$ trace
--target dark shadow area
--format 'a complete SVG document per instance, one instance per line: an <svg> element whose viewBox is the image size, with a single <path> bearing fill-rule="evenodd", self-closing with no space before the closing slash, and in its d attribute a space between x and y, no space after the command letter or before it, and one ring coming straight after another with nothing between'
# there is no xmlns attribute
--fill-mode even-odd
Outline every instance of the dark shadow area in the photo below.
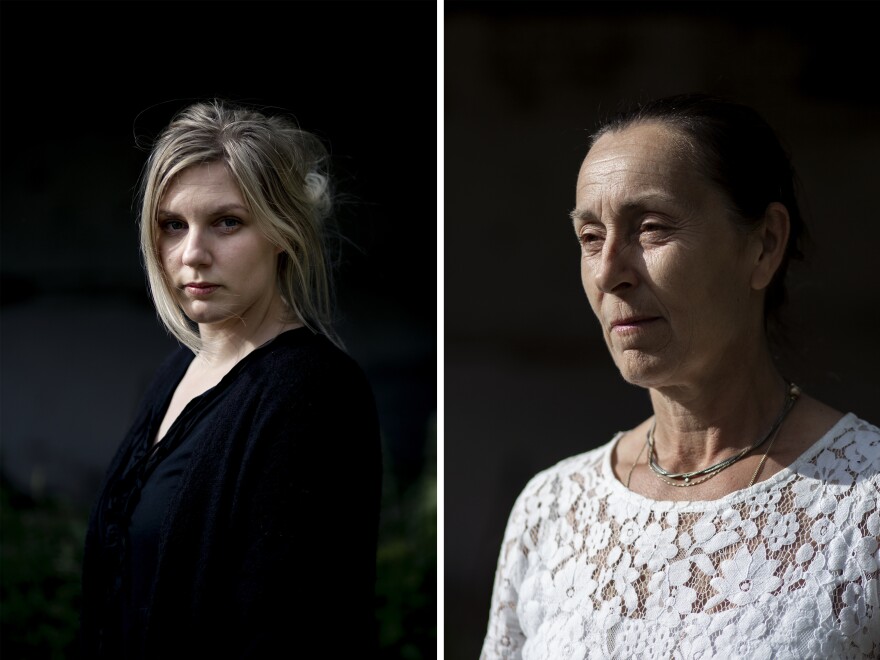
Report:
<svg viewBox="0 0 880 660"><path fill-rule="evenodd" d="M696 89L731 96L757 108L777 128L791 151L803 186L803 209L814 240L806 261L790 270L787 345L779 352L784 371L808 392L831 405L880 424L880 387L875 376L880 360L875 337L880 318L880 283L872 275L880 224L874 221L875 155L880 147L880 97L872 81L877 62L869 3L625 2L446 2L444 30L444 213L444 649L448 659L467 660L479 657L503 530L515 499L532 475L566 457L595 448L652 414L646 392L625 383L611 360L580 283L580 252L568 214L574 205L575 183L589 133L599 118L631 101Z"/></svg>
<svg viewBox="0 0 880 660"><path fill-rule="evenodd" d="M2 296L0 450L4 480L0 634L3 658L57 658L69 638L82 528L102 475L157 364L173 347L149 303L139 258L134 193L147 154L136 146L156 133L188 101L213 95L286 111L329 143L340 201L337 217L342 235L337 286L340 335L373 384L379 410L385 456L385 477L380 537L377 602L383 658L436 657L436 171L436 3L428 1L164 2L36 2L5 0L2 4L2 224L0 290Z"/></svg>

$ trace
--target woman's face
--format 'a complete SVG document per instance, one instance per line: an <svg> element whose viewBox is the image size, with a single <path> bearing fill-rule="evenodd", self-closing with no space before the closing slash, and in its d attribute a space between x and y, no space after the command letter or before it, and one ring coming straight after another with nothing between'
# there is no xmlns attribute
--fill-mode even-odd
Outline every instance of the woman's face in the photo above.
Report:
<svg viewBox="0 0 880 660"><path fill-rule="evenodd" d="M696 169L679 133L657 122L629 127L600 137L584 160L578 175L574 227L582 248L581 266L582 282L592 308L598 318L613 359L627 381L645 387L690 386L707 377L717 377L736 364L753 343L763 337L762 298L750 285L756 242L733 224L728 197Z"/></svg>
<svg viewBox="0 0 880 660"><path fill-rule="evenodd" d="M162 266L178 302L186 315L201 326L221 326L259 318L277 299L276 268L279 249L267 240L254 221L234 180L221 162L189 167L177 176L167 190L159 206L157 245Z"/></svg>

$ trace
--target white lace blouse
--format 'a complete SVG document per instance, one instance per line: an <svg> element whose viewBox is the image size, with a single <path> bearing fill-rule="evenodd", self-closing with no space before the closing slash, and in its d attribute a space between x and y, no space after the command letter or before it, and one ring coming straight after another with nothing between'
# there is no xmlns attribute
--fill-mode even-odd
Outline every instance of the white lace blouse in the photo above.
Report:
<svg viewBox="0 0 880 660"><path fill-rule="evenodd" d="M795 462L767 480L714 501L678 502L651 500L630 491L613 475L610 456L620 433L602 447L562 461L531 479L513 507L502 543L481 659L563 660L569 658L674 658L827 659L880 657L880 602L878 598L878 540L880 536L880 429L849 413Z"/></svg>

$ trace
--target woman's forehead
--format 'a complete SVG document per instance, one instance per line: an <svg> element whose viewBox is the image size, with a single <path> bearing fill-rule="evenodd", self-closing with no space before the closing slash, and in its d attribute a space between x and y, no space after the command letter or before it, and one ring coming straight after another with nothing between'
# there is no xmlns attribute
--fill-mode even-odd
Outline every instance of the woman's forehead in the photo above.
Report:
<svg viewBox="0 0 880 660"><path fill-rule="evenodd" d="M635 126L613 133L606 133L598 139L583 161L578 178L578 194L614 190L618 192L641 188L675 189L683 185L690 185L694 179L702 177L693 158L688 157L689 150L684 146L684 140L681 134L662 125L652 124Z"/></svg>
<svg viewBox="0 0 880 660"><path fill-rule="evenodd" d="M584 221L592 218L597 219L607 212L619 213L626 209L648 209L658 206L677 210L701 208L710 203L724 207L728 206L725 193L718 185L708 179L695 158L684 135L675 129L659 123L637 125L601 136L584 159L577 181L575 210L571 215Z"/></svg>
<svg viewBox="0 0 880 660"><path fill-rule="evenodd" d="M604 168L624 165L643 168L663 168L690 161L686 156L690 153L686 136L677 129L663 123L653 121L629 126L623 129L605 133L598 138L587 154L582 164L582 171L587 168L600 171Z"/></svg>
<svg viewBox="0 0 880 660"><path fill-rule="evenodd" d="M238 203L244 205L243 199L237 183L225 165L219 162L212 162L192 165L178 172L168 183L161 196L159 205L163 208L183 202L190 202L197 199L206 198L214 199L222 198L229 203Z"/></svg>

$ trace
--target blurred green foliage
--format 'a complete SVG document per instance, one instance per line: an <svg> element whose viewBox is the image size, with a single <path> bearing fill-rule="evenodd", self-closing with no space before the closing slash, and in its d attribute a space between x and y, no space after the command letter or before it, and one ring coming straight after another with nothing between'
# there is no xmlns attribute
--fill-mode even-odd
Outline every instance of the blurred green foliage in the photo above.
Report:
<svg viewBox="0 0 880 660"><path fill-rule="evenodd" d="M78 624L81 561L88 512L77 509L62 500L49 497L34 498L16 489L5 479L0 479L0 657L12 660L62 660L71 657ZM381 659L424 660L436 657L437 574L436 531L436 432L433 426L430 432L435 453L426 460L427 467L413 484L404 489L399 488L391 471L386 469L377 554L377 612Z"/></svg>
<svg viewBox="0 0 880 660"><path fill-rule="evenodd" d="M78 625L80 586L80 571L87 516L87 512L76 510L61 500L49 497L34 498L14 488L5 478L0 483L0 656L16 660L62 660L70 656Z"/></svg>
<svg viewBox="0 0 880 660"><path fill-rule="evenodd" d="M427 467L413 484L399 490L386 469L377 556L377 615L379 620L380 658L392 660L424 660L437 657L437 490L436 467L436 421L431 424L427 446L433 448L433 454L428 456L426 462Z"/></svg>

